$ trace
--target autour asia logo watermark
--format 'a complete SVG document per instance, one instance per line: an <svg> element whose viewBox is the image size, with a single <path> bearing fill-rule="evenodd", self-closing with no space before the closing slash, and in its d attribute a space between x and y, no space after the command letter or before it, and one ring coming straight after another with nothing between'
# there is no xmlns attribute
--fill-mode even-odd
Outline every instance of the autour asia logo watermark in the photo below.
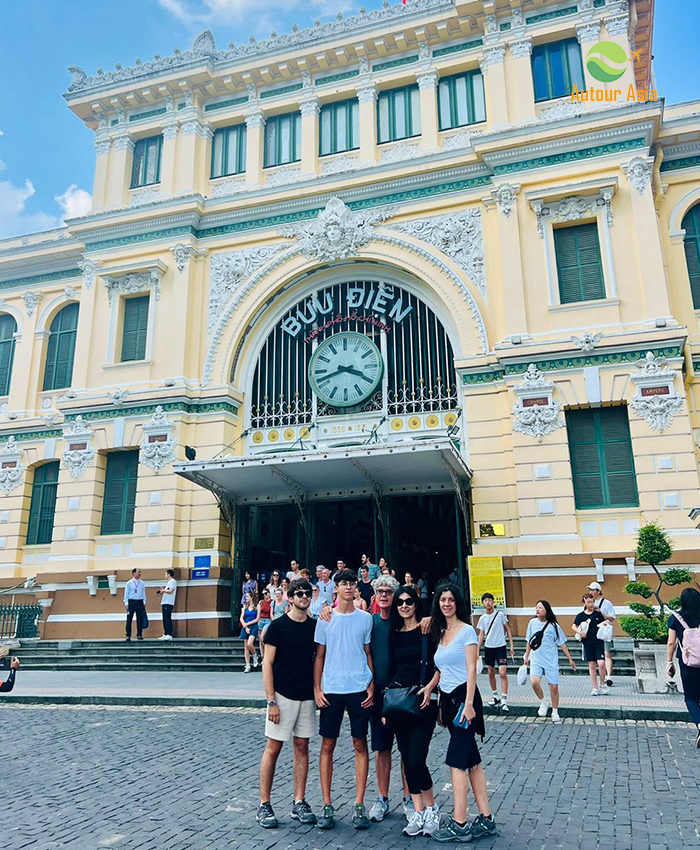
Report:
<svg viewBox="0 0 700 850"><path fill-rule="evenodd" d="M622 46L613 41L603 41L596 44L590 49L586 58L586 67L591 77L599 82L607 84L613 83L622 78L626 71L629 64L640 61L640 50L633 51L628 54ZM581 91L574 83L571 97L572 101L581 102L598 101L617 102L621 100L640 102L656 101L658 97L657 91L653 89L637 88L634 84L630 83L625 97L622 89L590 87Z"/></svg>

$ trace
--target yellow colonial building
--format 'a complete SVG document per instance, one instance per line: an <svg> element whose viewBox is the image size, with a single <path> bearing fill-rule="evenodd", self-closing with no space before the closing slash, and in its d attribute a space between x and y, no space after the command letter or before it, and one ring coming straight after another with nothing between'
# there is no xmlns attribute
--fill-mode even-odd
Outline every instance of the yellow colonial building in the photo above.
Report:
<svg viewBox="0 0 700 850"><path fill-rule="evenodd" d="M95 134L96 161L92 210L63 229L0 242L0 578L6 589L26 581L44 608L43 637L117 637L123 633L122 587L136 564L153 587L171 567L180 581L175 618L179 637L228 635L244 569L260 576L296 557L309 566L384 556L398 572L436 577L467 567L467 555L504 556L507 604L518 626L543 594L561 610L577 610L582 588L593 579L622 607L624 583L647 570L632 557L639 524L658 519L676 541L675 563L697 564L700 534L691 515L700 504L698 471L700 327L700 103L666 104L651 75L653 0L416 0L221 49L207 30L188 50L90 75L74 66L67 105ZM613 42L618 61L588 61L599 42ZM607 62L610 82L597 80Z"/></svg>

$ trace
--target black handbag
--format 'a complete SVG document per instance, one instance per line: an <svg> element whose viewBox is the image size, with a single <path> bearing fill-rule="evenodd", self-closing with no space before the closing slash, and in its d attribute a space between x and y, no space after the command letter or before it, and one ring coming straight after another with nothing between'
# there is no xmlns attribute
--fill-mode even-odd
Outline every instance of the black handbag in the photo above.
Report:
<svg viewBox="0 0 700 850"><path fill-rule="evenodd" d="M427 675L428 635L422 635L421 685L394 687L389 687L385 690L382 711L382 716L389 720L399 720L408 716L421 717L421 708L422 698L418 693L426 684Z"/></svg>
<svg viewBox="0 0 700 850"><path fill-rule="evenodd" d="M545 627L533 635L529 642L529 646L531 650L536 651L541 647L543 640L544 633L549 623L548 621L544 626Z"/></svg>

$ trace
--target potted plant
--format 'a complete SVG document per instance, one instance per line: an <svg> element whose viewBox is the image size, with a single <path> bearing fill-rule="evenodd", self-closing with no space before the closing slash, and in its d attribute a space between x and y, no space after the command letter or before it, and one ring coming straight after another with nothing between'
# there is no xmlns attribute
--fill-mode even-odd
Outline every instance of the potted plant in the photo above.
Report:
<svg viewBox="0 0 700 850"><path fill-rule="evenodd" d="M648 563L656 575L656 588L642 580L633 581L626 584L624 592L648 600L654 599L657 605L640 602L631 602L629 606L636 614L620 617L619 622L623 631L635 640L634 658L635 662L635 671L640 692L647 693L665 693L669 691L668 675L666 671L666 645L668 634L667 617L679 604L678 596L666 603L661 596L663 588L692 582L693 578L690 570L683 568L669 568L662 570L661 565L669 559L673 552L673 542L666 531L655 521L642 527L639 531L635 556L638 563ZM680 677L676 674L676 687L681 690Z"/></svg>

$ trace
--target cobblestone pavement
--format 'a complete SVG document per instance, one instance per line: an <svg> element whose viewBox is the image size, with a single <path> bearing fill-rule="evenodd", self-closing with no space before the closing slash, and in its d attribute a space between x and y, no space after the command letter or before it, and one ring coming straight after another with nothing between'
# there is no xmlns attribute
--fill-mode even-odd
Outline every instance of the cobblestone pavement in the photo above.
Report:
<svg viewBox="0 0 700 850"><path fill-rule="evenodd" d="M40 671L22 670L13 693L43 696L122 696L145 697L264 698L264 691L260 669L249 674L221 672L112 671ZM638 694L635 677L616 677L614 686L606 696L594 697L590 695L591 686L588 676L563 676L561 678L561 707L564 714L567 706L652 706L656 708L675 708L685 711L683 698L679 695ZM519 687L512 676L510 683L510 700L513 705L537 705L537 700L530 686ZM479 687L485 700L489 698L490 690L486 673L479 676Z"/></svg>
<svg viewBox="0 0 700 850"><path fill-rule="evenodd" d="M391 816L365 833L353 831L349 822L353 791L353 759L347 726L336 754L335 802L340 822L335 831L324 833L289 820L292 790L290 747L284 747L272 799L281 822L279 830L260 830L255 823L258 764L263 745L263 712L257 709L193 708L171 709L3 706L0 712L0 796L3 802L1 847L5 850L224 850L294 850L437 847L436 841L403 838L398 771L393 772ZM487 721L487 740L481 748L500 837L480 842L485 848L502 847L511 850L598 850L699 849L700 757L690 725L648 721L567 721L562 725L522 718L498 718ZM451 811L448 769L443 764L447 733L439 729L432 743L431 761L438 801L445 812ZM317 811L320 804L317 764L319 739L312 739L308 800ZM371 777L369 801L376 790Z"/></svg>

